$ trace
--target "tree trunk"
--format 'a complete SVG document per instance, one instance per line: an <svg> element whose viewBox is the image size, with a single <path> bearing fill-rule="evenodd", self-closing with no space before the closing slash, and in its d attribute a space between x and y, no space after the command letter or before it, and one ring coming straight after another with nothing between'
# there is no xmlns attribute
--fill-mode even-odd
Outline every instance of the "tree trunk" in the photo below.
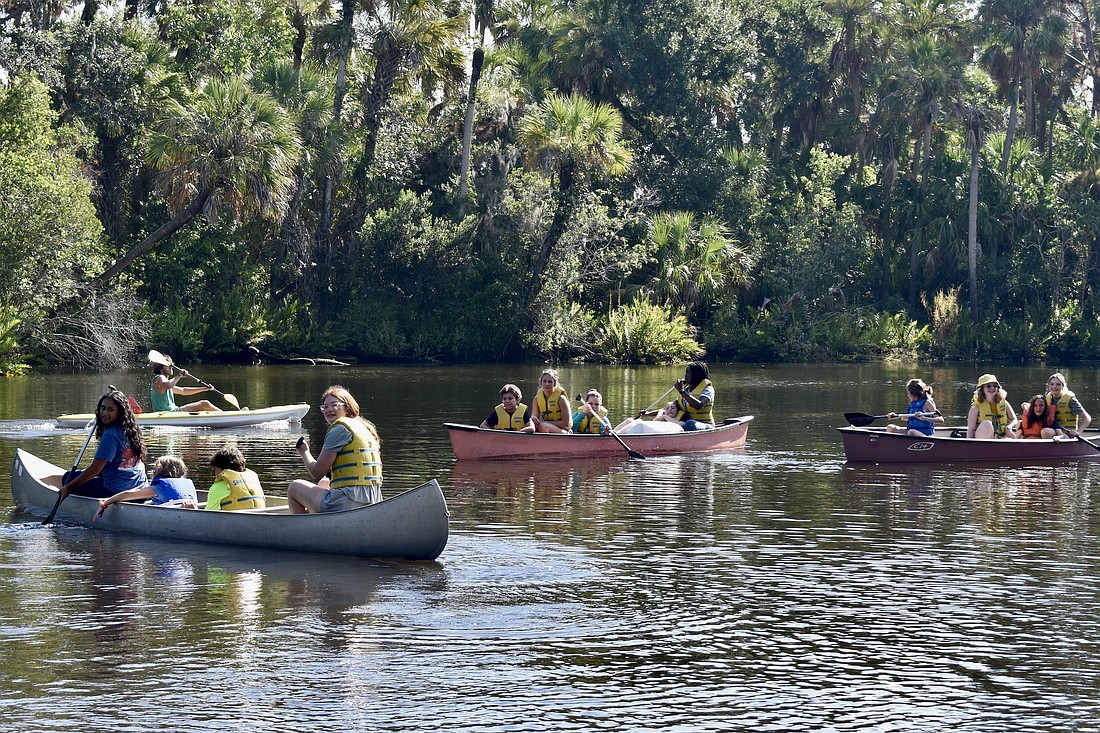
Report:
<svg viewBox="0 0 1100 733"><path fill-rule="evenodd" d="M1025 126L1026 134L1032 138L1036 138L1036 119L1034 82L1030 74L1026 74L1024 78L1023 100L1025 116Z"/></svg>
<svg viewBox="0 0 1100 733"><path fill-rule="evenodd" d="M303 238L309 235L303 231L300 214L301 203L306 187L305 175L299 166L295 171L294 192L276 239L271 264L269 280L269 294L272 302L277 302L284 297L284 290L289 284L285 275L286 261L293 244L300 244ZM308 280L312 274L307 271L302 276L302 280ZM304 248L299 246L292 248L297 252ZM308 263L312 258L307 256L302 259Z"/></svg>
<svg viewBox="0 0 1100 733"><path fill-rule="evenodd" d="M466 112L463 131L458 199L459 205L458 216L461 220L465 213L469 171L471 162L472 132L475 112L476 94L484 58L484 49L479 46L473 53L471 72Z"/></svg>
<svg viewBox="0 0 1100 733"><path fill-rule="evenodd" d="M80 21L87 26L92 23L95 19L100 6L98 0L84 0Z"/></svg>
<svg viewBox="0 0 1100 733"><path fill-rule="evenodd" d="M911 316L915 315L917 303L917 294L919 290L919 260L920 248L925 244L926 218L926 189L927 169L931 156L931 143L932 123L939 106L934 102L926 118L922 144L922 166L920 170L920 180L918 188L919 218L916 235L912 238L910 251L909 284L907 299L908 310Z"/></svg>
<svg viewBox="0 0 1100 733"><path fill-rule="evenodd" d="M894 149L894 142L891 138L886 144L884 155L886 161L881 170L882 203L880 214L880 233L882 244L882 274L879 293L880 297L883 302L888 298L890 293L892 249L893 245L892 232L892 197L897 180L898 168L898 162Z"/></svg>
<svg viewBox="0 0 1100 733"><path fill-rule="evenodd" d="M1084 40L1086 63L1092 81L1091 90L1091 117L1100 116L1100 55L1096 46L1095 33L1093 25L1093 18L1088 0L1083 0L1080 4L1081 10L1081 27L1083 32Z"/></svg>
<svg viewBox="0 0 1100 733"><path fill-rule="evenodd" d="M293 44L293 67L296 71L300 70L303 61L304 49L307 39L306 17L302 11L300 5L296 4L292 14L291 24L295 31L295 38Z"/></svg>
<svg viewBox="0 0 1100 733"><path fill-rule="evenodd" d="M973 324L980 323L980 315L981 311L977 283L977 264L978 256L977 225L979 166L980 142L976 139L971 150L971 163L968 214L968 263L971 316Z"/></svg>
<svg viewBox="0 0 1100 733"><path fill-rule="evenodd" d="M1008 123L1007 123L1005 139L1000 166L1000 171L1003 177L1007 173L1010 155L1018 122L1018 113L1020 86L1018 75L1014 75L1012 86Z"/></svg>
<svg viewBox="0 0 1100 733"><path fill-rule="evenodd" d="M539 255L533 269L527 292L527 301L528 307L538 297L543 287L545 274L557 245L564 234L573 213L575 197L573 190L575 175L575 166L572 162L564 161L559 172L559 185L558 202L552 222L543 240Z"/></svg>
<svg viewBox="0 0 1100 733"><path fill-rule="evenodd" d="M129 266L139 257L152 249L184 226L197 216L215 191L215 187L210 187L201 191L186 208L177 213L172 219L147 237L140 243L129 251L102 273L91 281L92 290L99 290L102 286Z"/></svg>
<svg viewBox="0 0 1100 733"><path fill-rule="evenodd" d="M328 318L328 302L329 266L331 261L333 248L333 234L332 229L335 181L340 172L330 172L325 177L322 196L322 202L317 253L317 274L316 303L322 322ZM346 91L348 58L350 54L356 0L343 0L340 24L340 34L333 108L333 125L340 125L343 100Z"/></svg>

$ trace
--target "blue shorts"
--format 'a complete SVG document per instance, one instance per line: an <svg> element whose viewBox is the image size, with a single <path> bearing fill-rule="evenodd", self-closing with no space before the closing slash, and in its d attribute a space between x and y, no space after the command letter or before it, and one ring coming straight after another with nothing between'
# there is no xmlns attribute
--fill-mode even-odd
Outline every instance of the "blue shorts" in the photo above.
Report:
<svg viewBox="0 0 1100 733"><path fill-rule="evenodd" d="M99 475L71 491L72 495L96 498L107 498L117 493L106 488L104 484L102 475ZM64 473L62 481L63 485L82 474L83 470L71 470Z"/></svg>

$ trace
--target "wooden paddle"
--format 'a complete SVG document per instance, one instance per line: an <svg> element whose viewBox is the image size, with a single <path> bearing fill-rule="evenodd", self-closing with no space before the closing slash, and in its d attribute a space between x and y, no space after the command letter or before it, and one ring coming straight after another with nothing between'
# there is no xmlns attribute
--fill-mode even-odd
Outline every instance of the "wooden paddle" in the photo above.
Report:
<svg viewBox="0 0 1100 733"><path fill-rule="evenodd" d="M241 409L237 398L232 394L224 393L214 387L209 383L204 381L192 374L188 373L188 375L210 390L220 395L237 410ZM170 356L166 356L155 350L150 350L147 358L150 363L158 364L164 366L175 366Z"/></svg>
<svg viewBox="0 0 1100 733"><path fill-rule="evenodd" d="M889 415L879 415L875 416L864 413L856 412L847 412L843 414L845 419L852 427L862 427L870 424L877 420L890 418ZM940 412L936 411L929 413L909 413L897 415L897 418L903 418L916 417L923 418L940 416Z"/></svg>
<svg viewBox="0 0 1100 733"><path fill-rule="evenodd" d="M608 432L627 452L632 459L645 460L645 456L629 447L614 430L608 420L597 412L594 412L593 415L607 428ZM578 401L584 403L584 401L580 395L577 396Z"/></svg>

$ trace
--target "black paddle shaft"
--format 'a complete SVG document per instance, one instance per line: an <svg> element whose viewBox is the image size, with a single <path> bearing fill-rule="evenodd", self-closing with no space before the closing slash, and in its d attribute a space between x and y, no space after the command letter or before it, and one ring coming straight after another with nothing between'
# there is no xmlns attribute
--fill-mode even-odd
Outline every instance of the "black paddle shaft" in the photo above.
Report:
<svg viewBox="0 0 1100 733"><path fill-rule="evenodd" d="M877 420L890 418L888 414L884 415L871 415L859 412L846 412L844 415L846 421L853 427L862 427L870 424ZM898 418L919 417L923 414L929 416L936 417L940 416L940 411L936 411L929 413L901 414L897 415Z"/></svg>

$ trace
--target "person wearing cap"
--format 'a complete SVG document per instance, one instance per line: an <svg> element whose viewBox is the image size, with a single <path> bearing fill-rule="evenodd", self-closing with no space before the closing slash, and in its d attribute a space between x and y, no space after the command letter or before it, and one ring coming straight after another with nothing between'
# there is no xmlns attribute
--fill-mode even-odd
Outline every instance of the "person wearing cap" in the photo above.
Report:
<svg viewBox="0 0 1100 733"><path fill-rule="evenodd" d="M967 420L967 438L992 438L1017 437L1012 425L1016 423L1016 414L1007 400L1007 392L1002 389L995 375L991 374L984 374L979 377Z"/></svg>
<svg viewBox="0 0 1100 733"><path fill-rule="evenodd" d="M190 376L187 370L168 364L159 364L153 363L152 368L155 376L150 388L150 395L153 412L173 412L177 411L188 412L221 411L222 410L208 400L201 400L180 406L176 405L174 395L189 396L212 390L206 386L181 387L177 384L183 377ZM178 374L172 377L173 369L178 369Z"/></svg>

